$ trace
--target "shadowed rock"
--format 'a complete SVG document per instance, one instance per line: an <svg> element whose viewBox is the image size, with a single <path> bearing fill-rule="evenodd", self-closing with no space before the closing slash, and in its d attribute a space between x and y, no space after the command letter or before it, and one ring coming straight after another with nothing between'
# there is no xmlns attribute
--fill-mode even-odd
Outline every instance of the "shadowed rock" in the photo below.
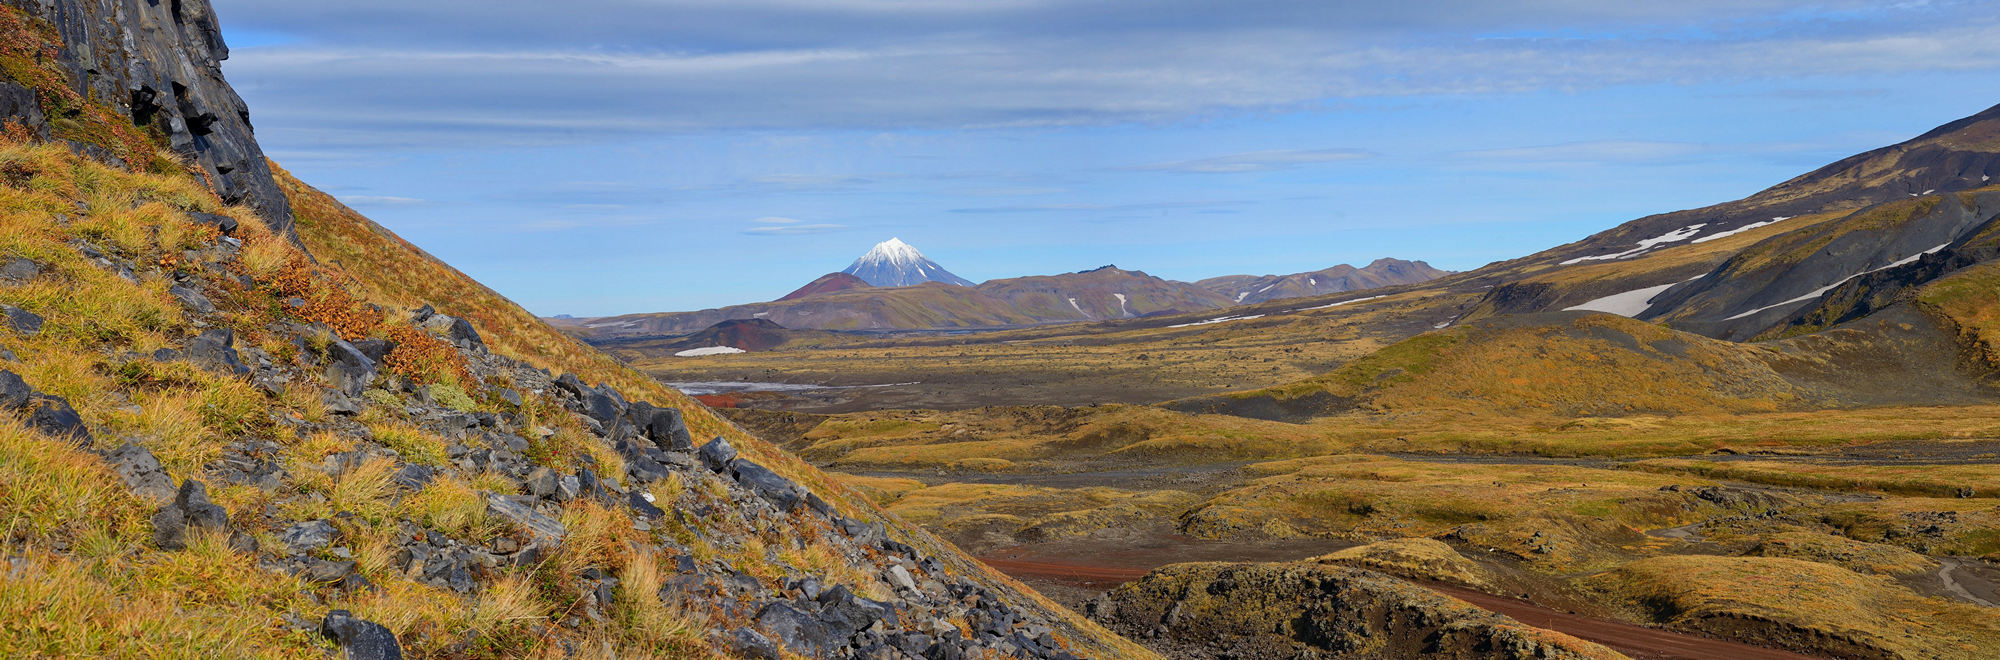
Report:
<svg viewBox="0 0 2000 660"><path fill-rule="evenodd" d="M392 632L382 625L355 617L347 610L332 610L324 617L320 631L322 635L332 640L341 647L341 657L345 660L399 660L403 657L400 645Z"/></svg>

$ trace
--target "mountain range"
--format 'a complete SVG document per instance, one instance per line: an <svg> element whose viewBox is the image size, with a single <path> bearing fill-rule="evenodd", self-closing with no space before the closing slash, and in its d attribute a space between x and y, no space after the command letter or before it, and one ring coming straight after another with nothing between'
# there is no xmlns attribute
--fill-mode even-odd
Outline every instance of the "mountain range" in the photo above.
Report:
<svg viewBox="0 0 2000 660"><path fill-rule="evenodd" d="M729 320L759 319L797 330L924 330L1002 328L1067 322L1113 320L1219 309L1237 304L1423 282L1445 274L1420 261L1380 259L1361 269L1346 265L1295 275L1229 276L1188 283L1109 266L1067 274L998 279L975 285L957 277L897 238L876 246L845 271L827 274L775 301L688 312L548 320L594 341L680 335L697 332ZM902 286L877 282L913 282Z"/></svg>

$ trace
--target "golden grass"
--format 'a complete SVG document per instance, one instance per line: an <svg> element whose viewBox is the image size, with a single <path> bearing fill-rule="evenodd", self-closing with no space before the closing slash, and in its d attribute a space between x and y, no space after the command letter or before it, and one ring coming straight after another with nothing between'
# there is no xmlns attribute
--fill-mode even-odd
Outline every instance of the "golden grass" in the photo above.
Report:
<svg viewBox="0 0 2000 660"><path fill-rule="evenodd" d="M441 466L447 461L445 440L434 433L404 422L387 420L369 425L369 429L375 440L395 450L408 462L431 466Z"/></svg>
<svg viewBox="0 0 2000 660"><path fill-rule="evenodd" d="M1928 497L1949 497L1964 495L1986 498L2000 497L2000 475L1987 465L1868 465L1783 461L1708 461L1677 459L1650 459L1631 464L1638 469L1662 473L1683 473L1718 479L1727 479L1783 486L1854 492L1875 492Z"/></svg>
<svg viewBox="0 0 2000 660"><path fill-rule="evenodd" d="M1834 565L1782 558L1746 557L1674 556L1640 560L1587 580L1588 585L1652 614L1656 620L1678 628L1742 635L1737 617L1762 618L1860 640L1868 646L1913 657L1981 658L2000 646L2000 613L1981 607L1917 595L1888 577L1862 575Z"/></svg>

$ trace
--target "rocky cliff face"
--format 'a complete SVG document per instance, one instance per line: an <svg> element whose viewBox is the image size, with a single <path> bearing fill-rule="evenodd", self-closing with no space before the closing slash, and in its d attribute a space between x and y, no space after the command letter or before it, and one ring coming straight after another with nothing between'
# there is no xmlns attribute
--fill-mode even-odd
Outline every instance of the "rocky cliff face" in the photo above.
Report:
<svg viewBox="0 0 2000 660"><path fill-rule="evenodd" d="M85 113L81 105L99 104L142 128L158 146L166 147L199 167L206 181L226 203L248 205L277 230L288 231L292 218L291 207L276 182L254 135L246 105L225 80L220 65L230 55L208 0L0 0L3 4L53 28L55 39L47 52L29 54L33 61L11 62L0 85L0 107L40 136L66 139L79 151L134 167L143 167L153 154L123 153L90 139L78 126ZM59 72L68 90L44 88L25 78L47 71Z"/></svg>

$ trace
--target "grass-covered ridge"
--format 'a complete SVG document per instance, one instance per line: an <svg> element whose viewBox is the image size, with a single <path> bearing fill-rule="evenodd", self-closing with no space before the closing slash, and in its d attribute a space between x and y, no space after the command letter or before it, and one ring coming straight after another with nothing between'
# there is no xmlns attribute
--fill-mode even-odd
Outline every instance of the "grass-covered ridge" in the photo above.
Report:
<svg viewBox="0 0 2000 660"><path fill-rule="evenodd" d="M10 530L0 545L11 566L0 574L0 614L19 625L0 626L0 656L311 657L329 650L315 626L326 611L344 609L389 628L413 657L544 657L579 649L621 657L706 657L715 652L709 630L742 623L714 612L676 608L656 595L677 559L652 549L676 544L698 562L721 562L772 586L789 576L812 574L864 594L883 594L878 575L816 545L824 526L778 532L722 516L644 528L629 510L576 499L560 508L566 537L538 564L482 568L468 593L439 587L403 570L410 524L466 547L506 547L522 530L492 514L488 493L521 493L522 482L494 471L457 471L445 437L410 411L426 396L431 409L512 415L537 436L522 453L535 464L564 473L586 467L607 475L625 475L624 461L557 400L467 361L469 353L408 321L407 310L429 303L473 320L494 354L616 385L634 398L682 408L697 435L726 435L749 455L832 499L848 514L876 521L882 515L813 469L742 432L676 393L537 322L523 311L294 180L306 252L244 209L227 207L186 171L133 172L76 156L60 145L0 140L0 264L31 263L27 277L0 283L0 303L45 320L33 334L0 323L0 364L38 391L67 399L96 439L82 446L32 430L11 411L0 415L0 513ZM103 454L128 442L149 449L171 481L202 480L237 530L264 549L253 552L228 535L195 533L182 551L156 547L150 517L162 503L130 491ZM379 383L358 400L360 412L330 410L327 383L311 365L338 339L391 339ZM313 582L263 565L290 526L332 520L341 554L310 554L313 560L349 561L368 589ZM1055 617L1069 617L923 533L890 520L893 533L950 566ZM219 328L234 332L235 347L259 374L287 374L281 383L185 360L193 336ZM663 507L728 511L731 504L716 482L669 480L644 487ZM1147 655L1086 622L1068 618L1062 636L1096 655ZM252 450L277 471L276 483L230 482L215 471ZM579 601L577 579L598 574L619 580L609 600ZM419 488L397 484L399 464L449 468ZM213 305L214 311L191 311L190 291ZM221 235L217 216L237 224L232 236ZM520 405L502 400L502 388L525 395Z"/></svg>

